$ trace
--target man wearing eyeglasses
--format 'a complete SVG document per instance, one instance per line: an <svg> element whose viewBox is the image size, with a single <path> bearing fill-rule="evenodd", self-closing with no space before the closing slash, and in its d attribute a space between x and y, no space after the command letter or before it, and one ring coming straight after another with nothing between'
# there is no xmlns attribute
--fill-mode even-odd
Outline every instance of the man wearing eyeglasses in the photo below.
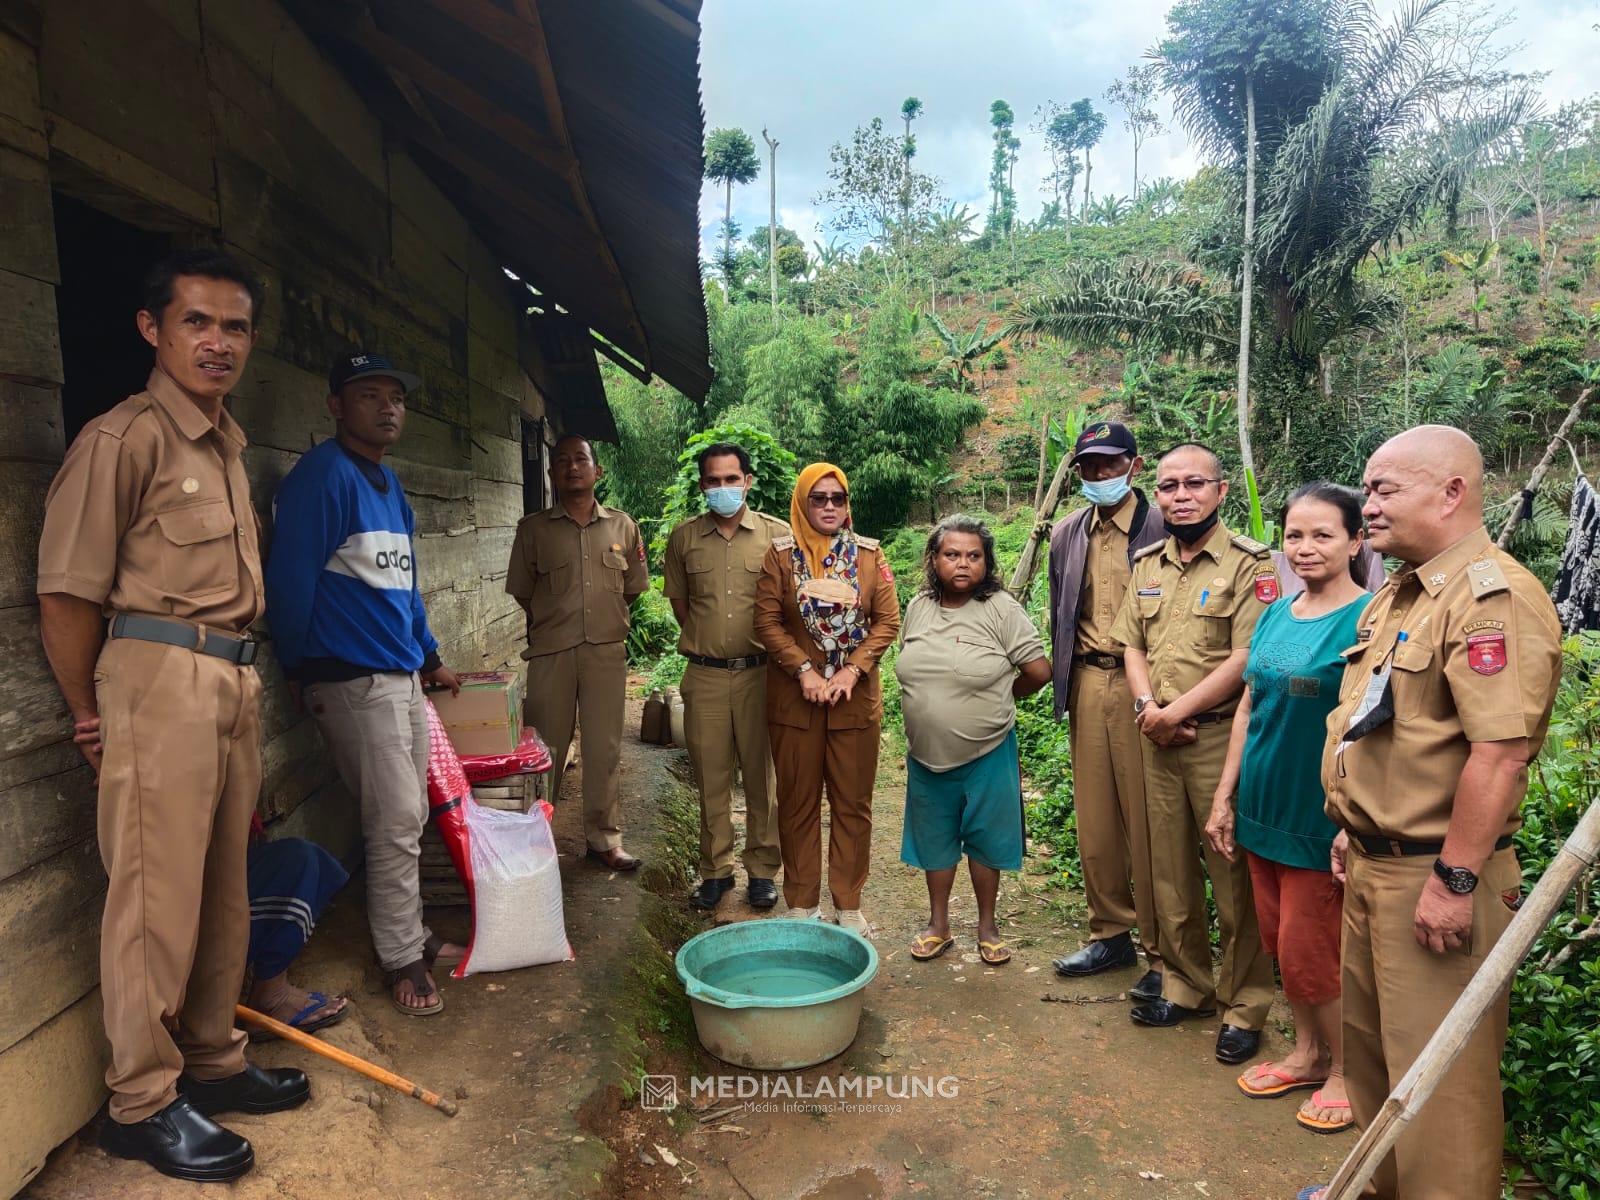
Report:
<svg viewBox="0 0 1600 1200"><path fill-rule="evenodd" d="M1260 613L1281 593L1268 546L1229 532L1217 517L1228 488L1215 452L1189 443L1168 452L1158 464L1156 490L1167 538L1135 555L1132 582L1111 635L1125 646L1125 664L1137 724L1144 737L1145 797L1150 836L1160 954L1165 966L1161 998L1132 1008L1131 1019L1144 1026L1169 1027L1188 1019L1222 1014L1215 1057L1233 1065L1254 1057L1273 994L1272 967L1262 950L1247 868L1242 860L1230 863L1201 836L1224 763L1251 636ZM1198 846L1202 845L1218 913L1223 950L1219 973L1214 979Z"/></svg>

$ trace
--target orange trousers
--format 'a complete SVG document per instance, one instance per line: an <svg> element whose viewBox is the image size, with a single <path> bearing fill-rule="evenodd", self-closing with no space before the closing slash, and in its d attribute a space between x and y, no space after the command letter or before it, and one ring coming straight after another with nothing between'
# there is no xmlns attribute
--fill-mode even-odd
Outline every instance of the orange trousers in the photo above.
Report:
<svg viewBox="0 0 1600 1200"><path fill-rule="evenodd" d="M94 673L104 752L99 782L98 837L109 884L102 924L100 959L104 1022L112 1054L106 1077L113 1120L137 1123L172 1103L182 1071L204 1081L225 1078L245 1070L245 1034L234 1028L234 1010L244 978L249 931L246 863L249 828L261 784L260 680L255 670L181 648L128 639L112 639L103 648Z"/></svg>
<svg viewBox="0 0 1600 1200"><path fill-rule="evenodd" d="M769 729L776 779L778 819L786 905L810 909L819 905L821 878L821 802L825 786L829 805L828 879L833 905L840 910L858 910L870 866L871 806L879 753L880 721L858 728L829 728L821 713L805 729L771 722Z"/></svg>

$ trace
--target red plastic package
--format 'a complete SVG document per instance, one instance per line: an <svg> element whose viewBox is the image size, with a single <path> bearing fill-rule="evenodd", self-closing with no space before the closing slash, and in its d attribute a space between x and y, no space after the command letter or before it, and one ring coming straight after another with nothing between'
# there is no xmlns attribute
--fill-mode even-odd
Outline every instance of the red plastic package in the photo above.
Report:
<svg viewBox="0 0 1600 1200"><path fill-rule="evenodd" d="M427 780L430 809L457 874L465 887L469 901L475 907L474 885L468 832L463 806L471 800L471 787L461 761L432 702L426 701L430 739Z"/></svg>
<svg viewBox="0 0 1600 1200"><path fill-rule="evenodd" d="M527 725L516 749L508 754L467 756L459 760L468 782L473 784L520 774L541 774L550 771L552 764L551 753L534 728Z"/></svg>

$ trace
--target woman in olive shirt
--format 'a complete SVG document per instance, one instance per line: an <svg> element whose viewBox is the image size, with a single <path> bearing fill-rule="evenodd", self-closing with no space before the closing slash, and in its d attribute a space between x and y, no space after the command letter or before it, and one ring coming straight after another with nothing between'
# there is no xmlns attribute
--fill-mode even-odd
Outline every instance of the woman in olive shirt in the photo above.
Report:
<svg viewBox="0 0 1600 1200"><path fill-rule="evenodd" d="M1259 619L1251 641L1242 695L1206 835L1214 848L1232 861L1241 845L1246 852L1264 949L1278 959L1284 991L1295 1016L1296 1047L1283 1061L1258 1063L1239 1078L1239 1089L1252 1098L1271 1098L1302 1089L1313 1091L1296 1115L1299 1124L1317 1133L1336 1133L1350 1127L1351 1113L1343 1082L1340 999L1340 947L1342 890L1330 871L1330 849L1337 830L1325 815L1320 769L1328 715L1337 704L1345 663L1340 653L1356 643L1357 620L1371 597L1354 576L1362 545L1361 499L1353 490L1322 481L1298 489L1284 510L1284 548L1290 567L1305 584L1304 593L1272 603Z"/></svg>
<svg viewBox="0 0 1600 1200"><path fill-rule="evenodd" d="M945 519L931 533L924 552L925 586L907 607L897 668L909 754L902 860L926 871L931 913L928 928L911 943L911 957L922 962L939 956L951 946L948 906L958 864L965 851L979 911L978 948L985 964L1000 965L1012 957L997 928L995 912L1001 870L1019 870L1022 864L1023 832L1014 700L1039 690L1051 680L1051 667L1038 633L1024 610L999 582L993 536L981 521L959 514Z"/></svg>

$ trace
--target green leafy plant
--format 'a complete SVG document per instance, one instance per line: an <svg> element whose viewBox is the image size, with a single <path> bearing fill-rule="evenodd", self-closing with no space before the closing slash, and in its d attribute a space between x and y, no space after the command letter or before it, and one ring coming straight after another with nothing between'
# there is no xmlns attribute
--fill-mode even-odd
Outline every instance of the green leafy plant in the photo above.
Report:
<svg viewBox="0 0 1600 1200"><path fill-rule="evenodd" d="M766 432L748 424L727 423L713 426L692 435L679 455L677 472L665 492L665 504L657 540L652 549L658 560L665 546L666 537L678 524L705 511L699 484L698 455L708 446L725 442L740 445L749 454L756 483L746 502L752 508L787 520L797 469L797 458Z"/></svg>

